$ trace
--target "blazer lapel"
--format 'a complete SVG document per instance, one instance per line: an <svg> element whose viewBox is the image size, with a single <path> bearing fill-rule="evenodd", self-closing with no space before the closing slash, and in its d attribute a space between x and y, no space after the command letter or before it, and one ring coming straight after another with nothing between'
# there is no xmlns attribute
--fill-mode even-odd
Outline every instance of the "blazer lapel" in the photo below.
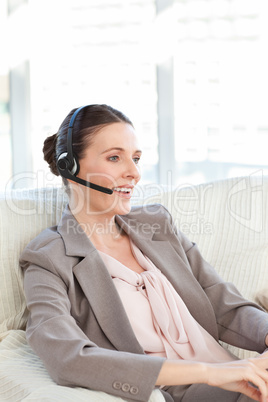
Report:
<svg viewBox="0 0 268 402"><path fill-rule="evenodd" d="M88 300L101 328L107 337L117 350L125 351L135 353L145 353L137 340L131 326L119 296L108 272L97 250L92 250L80 263L75 266L73 271L84 293Z"/></svg>
<svg viewBox="0 0 268 402"><path fill-rule="evenodd" d="M178 252L180 250L175 250L170 241L162 240L157 240L157 235L153 230L143 231L141 235L141 226L128 226L124 217L117 217L117 220L122 228L125 230L134 242L146 256L150 258L157 268L159 268L171 283L186 305L191 314L199 323L205 329L216 339L218 339L218 332L217 325L213 308L209 300L198 281L196 280L188 266ZM177 243L175 248L178 248ZM183 251L181 246L181 251Z"/></svg>

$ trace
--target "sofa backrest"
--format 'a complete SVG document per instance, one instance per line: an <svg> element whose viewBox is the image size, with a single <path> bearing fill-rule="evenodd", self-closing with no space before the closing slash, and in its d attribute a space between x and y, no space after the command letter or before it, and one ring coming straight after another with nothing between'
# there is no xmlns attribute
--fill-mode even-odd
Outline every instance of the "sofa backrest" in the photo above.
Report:
<svg viewBox="0 0 268 402"><path fill-rule="evenodd" d="M46 227L53 226L59 220L66 201L66 195L61 187L44 189L14 190L0 195L0 303L0 340L9 330L16 329L25 329L27 318L27 312L23 288L23 279L21 270L18 263L20 254L26 245Z"/></svg>
<svg viewBox="0 0 268 402"><path fill-rule="evenodd" d="M168 208L172 215L178 228L197 244L204 258L211 263L223 278L234 283L245 297L256 301L256 295L262 287L268 289L268 205L267 201L268 189L268 177L261 175L252 175L244 177L232 178L199 185L178 187L172 191L161 191L157 194L144 198L146 203L161 202Z"/></svg>
<svg viewBox="0 0 268 402"><path fill-rule="evenodd" d="M192 241L197 243L205 259L211 263L225 280L233 282L245 297L254 300L257 292L262 288L268 286L268 249L267 200L268 178L261 176L249 176L220 181L196 186L184 186L172 190L159 186L144 186L137 189L137 196L133 198L133 204L162 203L168 208L172 215L176 224ZM0 195L0 296L0 340L10 329L24 329L27 321L27 313L24 296L22 275L18 262L20 254L29 241L45 228L56 224L59 220L63 209L67 201L66 194L62 188L48 188L44 189L14 190Z"/></svg>

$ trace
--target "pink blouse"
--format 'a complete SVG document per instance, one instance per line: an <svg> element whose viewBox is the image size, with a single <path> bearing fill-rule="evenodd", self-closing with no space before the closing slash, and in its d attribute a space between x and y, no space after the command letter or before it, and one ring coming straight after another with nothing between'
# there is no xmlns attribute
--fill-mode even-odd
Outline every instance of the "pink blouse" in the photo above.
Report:
<svg viewBox="0 0 268 402"><path fill-rule="evenodd" d="M127 315L137 339L147 354L162 356L171 359L181 359L206 362L217 362L234 360L234 357L225 349L204 329L197 322L192 316L181 298L168 280L152 262L149 258L145 256L133 242L131 242L132 253L145 272L137 273L127 267L112 257L100 251L99 252L112 278L125 309Z"/></svg>

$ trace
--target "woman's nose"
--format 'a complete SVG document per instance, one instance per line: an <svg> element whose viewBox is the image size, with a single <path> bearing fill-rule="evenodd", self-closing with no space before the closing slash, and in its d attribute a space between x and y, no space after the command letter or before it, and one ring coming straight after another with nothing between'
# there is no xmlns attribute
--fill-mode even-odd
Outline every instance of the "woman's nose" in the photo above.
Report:
<svg viewBox="0 0 268 402"><path fill-rule="evenodd" d="M127 163L127 164L124 175L127 177L132 177L136 180L139 180L141 175L140 172L140 167L132 160Z"/></svg>

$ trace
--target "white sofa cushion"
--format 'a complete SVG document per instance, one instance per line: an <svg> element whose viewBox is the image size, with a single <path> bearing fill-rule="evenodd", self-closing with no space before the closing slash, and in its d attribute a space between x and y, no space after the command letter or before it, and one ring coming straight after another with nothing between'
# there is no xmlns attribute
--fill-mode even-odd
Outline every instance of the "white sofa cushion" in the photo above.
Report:
<svg viewBox="0 0 268 402"><path fill-rule="evenodd" d="M0 267L0 339L7 335L8 331L15 329L25 329L27 318L27 314L24 294L22 273L18 263L21 252L28 243L32 239L46 227L54 225L59 219L66 201L66 195L62 189L50 188L49 189L19 190L15 190L8 193L2 193L0 196L0 231L1 229Z"/></svg>
<svg viewBox="0 0 268 402"><path fill-rule="evenodd" d="M42 402L61 401L70 402L124 402L122 398L116 397L103 392L95 391L79 387L72 388L57 385L50 377L42 362L34 353L27 343L25 337L25 331L16 330L10 332L0 344L0 401L21 402L27 402L31 401ZM154 390L150 397L149 402L165 402L165 399L159 390Z"/></svg>

